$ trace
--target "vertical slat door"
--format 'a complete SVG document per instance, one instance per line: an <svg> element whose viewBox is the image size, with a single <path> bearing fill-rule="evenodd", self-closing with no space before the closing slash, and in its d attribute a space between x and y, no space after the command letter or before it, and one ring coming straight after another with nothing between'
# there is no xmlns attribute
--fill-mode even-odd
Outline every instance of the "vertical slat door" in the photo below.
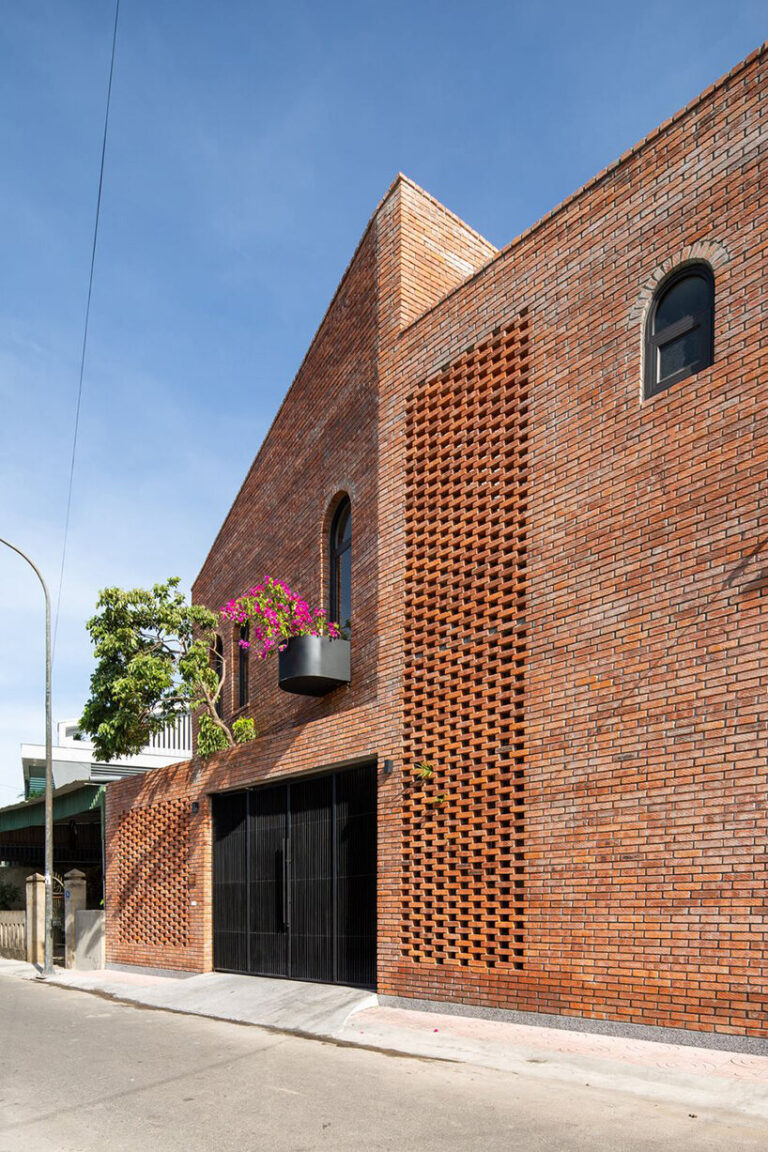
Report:
<svg viewBox="0 0 768 1152"><path fill-rule="evenodd" d="M217 795L212 797L213 833L213 951L214 967L219 970L242 972L248 971L247 913L247 792Z"/></svg>
<svg viewBox="0 0 768 1152"><path fill-rule="evenodd" d="M249 790L249 850L248 854L249 908L249 964L246 970L255 975L290 976L290 930L291 914L289 894L289 876L290 826L287 785L282 785Z"/></svg>
<svg viewBox="0 0 768 1152"><path fill-rule="evenodd" d="M335 982L366 987L376 987L377 902L376 866L377 862L377 814L376 773L369 765L337 774L335 781L335 817L336 963Z"/></svg>
<svg viewBox="0 0 768 1152"><path fill-rule="evenodd" d="M290 787L290 877L291 899L290 949L291 955L290 973L293 978L322 982L334 981L333 948L332 797L333 793L333 777L326 776L292 783Z"/></svg>
<svg viewBox="0 0 768 1152"><path fill-rule="evenodd" d="M343 772L213 797L214 967L219 970L372 987L376 985L376 773L371 765Z"/></svg>

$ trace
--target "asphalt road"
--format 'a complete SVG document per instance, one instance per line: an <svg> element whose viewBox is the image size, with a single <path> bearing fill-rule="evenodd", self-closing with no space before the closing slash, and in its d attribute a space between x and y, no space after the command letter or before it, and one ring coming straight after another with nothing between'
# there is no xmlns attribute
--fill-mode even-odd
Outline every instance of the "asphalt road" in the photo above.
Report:
<svg viewBox="0 0 768 1152"><path fill-rule="evenodd" d="M290 1152L390 1150L428 1152L459 1150L545 1152L669 1152L746 1152L768 1148L768 1129L735 1118L691 1117L684 1105L676 1107L583 1087L576 1088L464 1065L395 1056L267 1032L263 1029L120 1005L88 994L15 979L0 979L0 1152L256 1152Z"/></svg>

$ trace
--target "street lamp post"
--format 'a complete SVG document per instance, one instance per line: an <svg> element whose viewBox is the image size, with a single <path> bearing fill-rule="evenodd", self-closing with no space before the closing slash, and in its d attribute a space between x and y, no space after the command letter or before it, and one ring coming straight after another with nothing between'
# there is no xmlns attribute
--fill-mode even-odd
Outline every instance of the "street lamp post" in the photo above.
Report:
<svg viewBox="0 0 768 1152"><path fill-rule="evenodd" d="M52 891L53 869L53 807L52 744L51 679L51 616L49 591L41 572L31 559L20 549L5 539L0 538L0 544L6 545L23 558L33 569L41 583L45 598L45 661L46 665L45 682L45 731L46 753L45 798L45 862L44 866L45 894L45 923L43 976L54 975L52 939Z"/></svg>

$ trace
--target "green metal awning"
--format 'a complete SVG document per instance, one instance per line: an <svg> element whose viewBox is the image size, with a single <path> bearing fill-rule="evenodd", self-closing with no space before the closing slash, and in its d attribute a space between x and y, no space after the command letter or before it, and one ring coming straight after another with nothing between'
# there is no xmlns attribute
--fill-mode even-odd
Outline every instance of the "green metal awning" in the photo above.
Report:
<svg viewBox="0 0 768 1152"><path fill-rule="evenodd" d="M55 790L53 796L53 821L69 819L100 806L105 789L103 785L72 783ZM0 833L35 826L43 826L45 822L45 808L44 797L35 797L34 799L0 809Z"/></svg>

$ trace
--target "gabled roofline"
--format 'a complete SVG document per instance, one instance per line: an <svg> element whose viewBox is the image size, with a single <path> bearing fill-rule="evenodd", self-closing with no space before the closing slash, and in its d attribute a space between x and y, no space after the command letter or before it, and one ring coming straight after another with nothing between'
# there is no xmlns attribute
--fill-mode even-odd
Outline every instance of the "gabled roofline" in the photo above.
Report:
<svg viewBox="0 0 768 1152"><path fill-rule="evenodd" d="M482 244L494 253L499 253L499 249L483 235L469 225L459 216L410 178L400 172L395 181L388 192L387 197L398 184L405 184L425 199L440 212L458 224Z"/></svg>
<svg viewBox="0 0 768 1152"><path fill-rule="evenodd" d="M717 92L725 87L768 51L768 41L765 42L681 108L665 120L546 213L497 252L490 260L407 325L402 331L406 332L414 328L426 317L441 307L444 303L477 279L492 265L529 239L584 196L602 184L616 172Z"/></svg>
<svg viewBox="0 0 768 1152"><path fill-rule="evenodd" d="M584 195L602 183L618 169L636 156L699 106L724 87L768 51L768 41L766 41L681 108L665 120L605 167L500 250L497 258L503 256Z"/></svg>
<svg viewBox="0 0 768 1152"><path fill-rule="evenodd" d="M494 252L499 252L492 244L402 172L398 173L371 215L331 299L324 312L311 341L290 384L251 464L208 551L192 584L196 583L210 559L258 460L280 416L292 389L301 374L319 339L324 326L345 285L347 279L376 219L388 201L401 185L406 185L433 205Z"/></svg>
<svg viewBox="0 0 768 1152"><path fill-rule="evenodd" d="M258 460L281 414L292 388L305 366L318 340L324 325L349 276L352 267L379 213L398 187L403 184L408 186L492 250L488 261L403 328L403 333L410 330L484 273L494 263L528 240L556 217L602 183L700 105L745 71L768 50L768 40L686 104L527 228L501 249L497 249L479 233L403 173L398 173L372 214L301 362L243 480L193 582L194 586L211 557Z"/></svg>
<svg viewBox="0 0 768 1152"><path fill-rule="evenodd" d="M403 175L399 172L372 214L344 271L337 287L321 318L314 335L291 381L251 463L209 548L195 578L192 582L193 589L212 556L257 462L282 412L292 388L303 370L320 336L322 330L337 299L340 295L354 263L366 240L375 219L400 182Z"/></svg>

